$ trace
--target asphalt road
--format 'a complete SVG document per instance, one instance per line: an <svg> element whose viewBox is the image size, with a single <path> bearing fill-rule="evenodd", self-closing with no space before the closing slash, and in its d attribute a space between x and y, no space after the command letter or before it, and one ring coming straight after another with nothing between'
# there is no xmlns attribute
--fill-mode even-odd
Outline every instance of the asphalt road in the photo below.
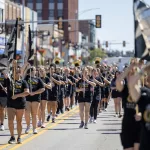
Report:
<svg viewBox="0 0 150 150"><path fill-rule="evenodd" d="M120 141L121 123L121 119L114 117L114 114L113 101L111 101L107 112L103 112L99 114L97 122L97 124L89 124L89 129L80 129L78 128L80 123L78 107L77 107L72 110L71 111L59 116L55 124L49 123L47 125L46 129L39 129L38 128L39 132L37 135L33 135L32 132L28 135L24 135L22 136L23 144L17 145L19 144L10 145L6 144L10 137L9 132L7 125L7 120L5 120L6 130L0 132L0 150L4 150L6 149L13 150L17 149L18 150L51 150L49 149L56 150L110 150L122 150L121 144ZM23 134L26 126L25 121L23 121Z"/></svg>

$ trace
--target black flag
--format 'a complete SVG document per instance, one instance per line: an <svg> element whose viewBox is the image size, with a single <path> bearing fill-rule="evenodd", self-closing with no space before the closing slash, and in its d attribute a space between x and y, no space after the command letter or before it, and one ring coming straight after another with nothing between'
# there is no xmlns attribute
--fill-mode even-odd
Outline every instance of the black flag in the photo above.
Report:
<svg viewBox="0 0 150 150"><path fill-rule="evenodd" d="M30 63L31 63L32 60L33 62L33 52L32 45L33 43L32 38L30 25L29 24L28 31L28 46L26 52L26 61Z"/></svg>
<svg viewBox="0 0 150 150"><path fill-rule="evenodd" d="M147 19L148 17L150 20L150 7L148 7L144 1L140 0L134 0L133 8L134 12L134 17L135 39L135 57L136 57L150 61L150 43L149 39L150 35L150 25Z"/></svg>

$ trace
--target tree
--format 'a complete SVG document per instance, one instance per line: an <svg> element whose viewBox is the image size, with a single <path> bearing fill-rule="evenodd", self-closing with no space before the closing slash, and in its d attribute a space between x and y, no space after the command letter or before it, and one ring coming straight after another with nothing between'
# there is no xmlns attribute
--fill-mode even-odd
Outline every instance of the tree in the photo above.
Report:
<svg viewBox="0 0 150 150"><path fill-rule="evenodd" d="M91 51L90 52L90 62L95 61L93 60L97 57L103 58L107 56L106 52L101 50L102 49L95 49Z"/></svg>

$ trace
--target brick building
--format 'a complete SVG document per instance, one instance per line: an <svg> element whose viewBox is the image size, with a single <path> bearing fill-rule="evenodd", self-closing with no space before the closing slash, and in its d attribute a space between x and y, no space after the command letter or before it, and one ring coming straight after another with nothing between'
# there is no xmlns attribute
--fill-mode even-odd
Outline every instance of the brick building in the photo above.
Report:
<svg viewBox="0 0 150 150"><path fill-rule="evenodd" d="M57 20L59 16L60 17L63 17L63 19L73 19L77 18L78 6L78 0L25 0L25 5L30 8L36 11L37 11L38 15L38 20ZM70 41L70 39L72 43L78 43L78 22L71 22L69 23L65 22L64 25L64 38L66 41ZM18 3L22 3L22 0L12 0ZM68 29L68 25L70 24L71 26L71 30L69 33ZM51 21L47 23L53 23Z"/></svg>
<svg viewBox="0 0 150 150"><path fill-rule="evenodd" d="M79 24L79 30L84 36L88 36L88 42L91 43L95 43L95 26L93 22L91 21L80 21Z"/></svg>

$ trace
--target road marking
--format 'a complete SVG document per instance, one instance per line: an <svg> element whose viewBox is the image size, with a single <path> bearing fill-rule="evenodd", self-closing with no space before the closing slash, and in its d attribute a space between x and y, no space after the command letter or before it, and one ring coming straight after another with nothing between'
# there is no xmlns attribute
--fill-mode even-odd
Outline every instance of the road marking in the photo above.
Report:
<svg viewBox="0 0 150 150"><path fill-rule="evenodd" d="M23 141L22 144L18 145L20 144L13 146L15 147L8 149L11 150L17 150L15 149L19 148L27 143L31 141L42 134L46 132L47 130L52 129L52 128L57 126L57 124L58 126L60 122L61 123L65 121L65 119L66 119L72 116L78 112L79 110L76 108L74 111L67 116L65 117L61 120L54 124L49 126L49 127L44 130L43 130L37 134L30 137Z"/></svg>
<svg viewBox="0 0 150 150"><path fill-rule="evenodd" d="M75 113L78 108L79 107L77 107L73 108L72 110L65 113L57 117L56 120L60 119L68 115L69 114L73 113L75 110ZM29 134L23 134L22 137L21 135L22 140L29 136L30 136L30 133L31 135L32 136L34 136L32 137L37 136L33 134L31 134L33 132L31 131L30 130ZM50 124L50 128L51 126L53 127L55 125L57 125L62 122L58 121L54 124L52 126L51 123L50 122L46 123L46 129L48 129L47 126L48 128ZM6 149L11 147L14 145L6 144L5 145L0 147L0 150ZM38 131L39 133L37 135L40 135L40 133L43 131L47 131L40 128L36 128L40 130ZM20 147L22 145L21 143ZM63 121L65 120L60 120Z"/></svg>

